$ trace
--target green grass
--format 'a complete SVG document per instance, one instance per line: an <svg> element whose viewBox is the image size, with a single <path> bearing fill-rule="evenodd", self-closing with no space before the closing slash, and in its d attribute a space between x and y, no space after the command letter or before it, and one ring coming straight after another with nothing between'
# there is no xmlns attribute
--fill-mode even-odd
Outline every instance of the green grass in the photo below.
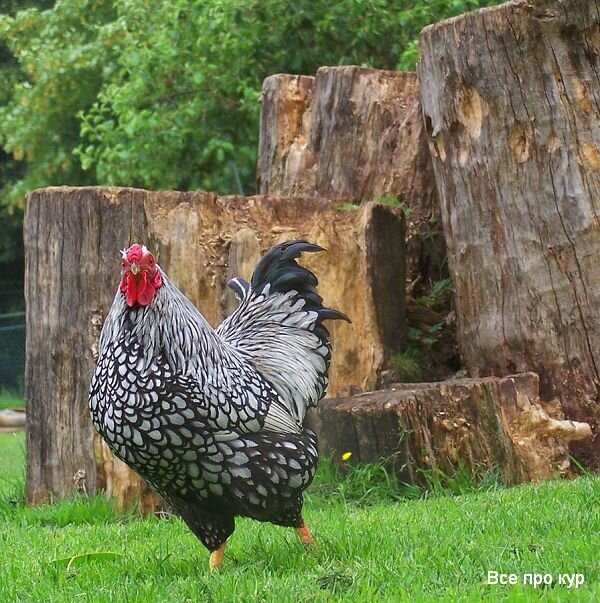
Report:
<svg viewBox="0 0 600 603"><path fill-rule="evenodd" d="M421 381L423 376L422 362L423 363L422 353L414 347L410 347L404 351L392 354L390 361L390 367L394 372L394 378L403 383L415 383Z"/></svg>
<svg viewBox="0 0 600 603"><path fill-rule="evenodd" d="M23 408L24 404L23 395L4 389L0 389L0 410L8 408Z"/></svg>
<svg viewBox="0 0 600 603"><path fill-rule="evenodd" d="M412 208L408 207L402 200L394 196L386 195L388 196L381 196L370 199L363 199L360 203L346 202L341 202L336 204L335 208L342 211L352 211L360 209L362 206L370 201L378 205L383 205L401 208L404 214L407 218L410 218L412 214Z"/></svg>
<svg viewBox="0 0 600 603"><path fill-rule="evenodd" d="M240 519L227 551L222 573L210 575L207 569L207 553L182 523L175 517L139 519L131 514L117 514L101 496L30 509L23 505L23 436L0 435L0 601L140 601L459 601L498 600L515 601L600 601L598 552L600 548L600 478L588 475L578 479L502 489L492 479L483 491L464 484L465 494L451 496L438 489L424 497L416 488L405 488L379 466L351 469L345 477L326 462L306 498L305 517L319 544L319 552L302 550L293 531ZM576 592L558 584L548 587L486 585L487 570L518 574L533 572L545 574L583 573L586 581ZM69 559L89 553L113 553L103 556Z"/></svg>

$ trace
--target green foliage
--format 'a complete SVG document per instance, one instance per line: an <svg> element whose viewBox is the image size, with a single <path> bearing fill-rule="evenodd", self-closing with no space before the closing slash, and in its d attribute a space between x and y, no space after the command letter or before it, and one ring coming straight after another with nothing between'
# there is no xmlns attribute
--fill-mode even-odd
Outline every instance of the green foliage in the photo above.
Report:
<svg viewBox="0 0 600 603"><path fill-rule="evenodd" d="M405 218L410 219L413 214L413 209L407 205L403 200L398 197L391 195L385 195L373 199L373 203L380 205L384 205L392 207L400 208Z"/></svg>
<svg viewBox="0 0 600 603"><path fill-rule="evenodd" d="M0 289L9 281L22 280L24 263L22 240L22 227L23 213L21 208L9 203L2 193L7 184L15 182L22 178L25 170L25 163L17 161L9 154L3 151L0 146L0 223L2 227L0 231ZM0 107L4 106L11 101L13 87L19 82L20 72L19 65L7 45L0 41ZM4 0L2 10L4 14L14 14L18 11L33 7L43 8L51 6L52 2L45 0Z"/></svg>
<svg viewBox="0 0 600 603"><path fill-rule="evenodd" d="M356 64L391 69L413 69L417 56L416 38L423 25L491 2L487 0L437 0L415 4L381 0L344 0L334 3L320 0L175 0L168 3L155 0L58 0L51 9L52 2L13 3L0 16L0 41L15 59L8 70L0 63L3 92L0 96L0 146L21 165L2 182L4 204L21 205L25 191L48 184L121 184L155 188L210 189L219 192L253 192L258 126L260 87L265 76L279 72L314 73L320 65ZM39 7L13 13L13 9L30 4Z"/></svg>
<svg viewBox="0 0 600 603"><path fill-rule="evenodd" d="M450 278L444 278L433 283L427 295L416 299L417 303L438 314L440 320L432 324L420 323L416 325L408 325L406 348L391 355L388 367L394 372L394 377L402 382L408 383L419 382L426 376L424 368L427 364L431 364L431 358L440 344L451 336L450 331L451 327L443 320L443 315L447 314L451 307L453 292L453 286Z"/></svg>
<svg viewBox="0 0 600 603"><path fill-rule="evenodd" d="M11 89L10 98L0 106L0 145L16 160L25 164L21 179L5 182L2 203L21 206L26 192L34 188L49 184L85 184L94 182L95 178L83 172L73 152L80 142L78 112L92 105L105 78L110 77L116 58L106 28L100 27L116 17L110 0L60 0L52 10L31 9L20 11L13 17L0 14L0 40L8 49L19 65L19 74Z"/></svg>
<svg viewBox="0 0 600 603"><path fill-rule="evenodd" d="M448 267L448 257L445 248L440 245L440 236L441 230L439 227L439 218L435 216L430 216L426 221L421 224L421 228L418 234L418 238L421 244L423 251L431 265L429 270L430 278L439 282L447 279L449 270ZM427 288L427 296L430 292Z"/></svg>
<svg viewBox="0 0 600 603"><path fill-rule="evenodd" d="M417 303L433 310L446 309L448 308L453 296L453 284L451 278L444 278L434 282L428 295L417 298Z"/></svg>
<svg viewBox="0 0 600 603"><path fill-rule="evenodd" d="M391 195L387 195L368 199L369 198L364 199L360 202L341 202L336 204L336 209L344 211L352 211L360 209L366 203L372 202L378 205L383 205L400 208L406 218L410 218L412 214L413 210L409 207L398 197Z"/></svg>
<svg viewBox="0 0 600 603"><path fill-rule="evenodd" d="M413 345L425 351L430 351L440 339L443 334L445 323L443 322L439 322L422 328L409 327L407 330L407 334L409 345Z"/></svg>
<svg viewBox="0 0 600 603"><path fill-rule="evenodd" d="M353 211L358 210L361 206L362 205L354 203L348 202L342 202L335 205L335 208L342 211Z"/></svg>
<svg viewBox="0 0 600 603"><path fill-rule="evenodd" d="M422 381L423 376L422 361L423 363L422 355L419 350L414 347L408 347L405 351L392 354L390 361L390 368L394 371L395 377L398 381L405 383L413 383Z"/></svg>
<svg viewBox="0 0 600 603"><path fill-rule="evenodd" d="M0 289L8 288L8 282L22 282L24 271L24 251L22 242L23 208L2 203L2 198L0 197L0 239L0 276ZM2 157L0 152L0 183L3 174L6 182L20 171L8 157Z"/></svg>
<svg viewBox="0 0 600 603"><path fill-rule="evenodd" d="M407 345L403 351L393 353L390 358L389 366L394 373L394 378L403 383L413 383L423 381L425 376L424 367L427 359L446 334L447 326L445 322L441 321L432 325L423 325L419 327L408 326L407 331Z"/></svg>

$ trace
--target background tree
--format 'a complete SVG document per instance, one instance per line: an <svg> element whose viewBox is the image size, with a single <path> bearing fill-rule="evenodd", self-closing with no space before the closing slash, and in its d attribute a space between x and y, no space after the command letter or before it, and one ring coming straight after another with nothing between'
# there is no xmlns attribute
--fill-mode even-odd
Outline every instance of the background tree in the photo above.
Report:
<svg viewBox="0 0 600 603"><path fill-rule="evenodd" d="M173 0L170 4L156 0L58 0L52 8L40 9L52 3L37 2L38 8L0 17L0 41L4 42L20 66L20 78L0 105L0 145L23 165L22 171L10 177L4 187L4 202L19 206L26 191L49 184L127 184L152 188L209 189L219 192L253 192L259 109L257 101L263 77L276 72L313 73L323 64L357 64L383 68L413 69L416 58L416 36L425 24L472 8L491 0L438 0L404 5L391 0L343 0L333 4L324 0Z"/></svg>
<svg viewBox="0 0 600 603"><path fill-rule="evenodd" d="M23 264L22 226L23 212L19 204L10 204L6 202L3 190L7 183L17 181L23 177L25 165L15 159L0 147L0 223L2 227L0 231L0 289L22 280ZM19 64L5 43L0 42L0 107L10 102L13 86L19 81L20 71ZM3 11L7 14L13 14L20 10L33 6L49 7L54 3L47 0L5 0ZM5 308L10 308L7 300L0 300L0 313Z"/></svg>
<svg viewBox="0 0 600 603"><path fill-rule="evenodd" d="M75 24L60 20L68 13L68 6L57 9L53 0L11 0L4 4L0 20L0 137L0 274L0 288L13 289L23 277L23 247L22 240L23 198L28 190L51 183L65 183L76 184L93 181L92 175L85 174L71 151L78 139L79 125L72 109L74 90L76 99L94 92L86 89L86 82L81 82L82 90L77 90L79 82L69 88L65 78L56 76L68 72L75 74L77 70L70 57L66 57L67 47L72 46L68 33L76 30ZM61 49L59 32L66 37ZM84 36L79 33L79 47ZM68 64L68 69L61 68L61 64Z"/></svg>

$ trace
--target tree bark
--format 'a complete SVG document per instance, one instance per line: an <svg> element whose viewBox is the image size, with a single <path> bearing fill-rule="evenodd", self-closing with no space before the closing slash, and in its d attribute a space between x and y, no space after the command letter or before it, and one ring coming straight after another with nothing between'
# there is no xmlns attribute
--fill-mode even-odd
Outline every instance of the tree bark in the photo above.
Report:
<svg viewBox="0 0 600 603"><path fill-rule="evenodd" d="M318 275L325 303L350 315L353 324L329 323L334 348L329 392L336 394L353 387L368 389L374 387L391 348L399 346L404 336L404 281L402 271L391 270L382 260L386 256L402 267L404 221L401 210L373 204L354 210L338 209L335 203L321 199L281 199L270 197L219 197L210 193L151 192L116 188L49 188L29 194L25 222L27 326L26 392L28 442L27 451L27 498L32 504L67 495L75 488L92 492L102 488L114 495L123 508L138 504L145 512L156 508L159 500L119 461L114 458L93 430L87 405L88 388L97 355L97 345L101 327L117 289L119 277L119 251L133 242L145 242L173 280L215 326L231 308L225 281L239 270L248 279L259 256L274 244L288 239L306 238L328 249L326 254L306 254L301 261Z"/></svg>
<svg viewBox="0 0 600 603"><path fill-rule="evenodd" d="M569 418L591 422L596 435L600 418L599 394L600 304L600 205L600 19L597 4L590 0L510 2L495 8L479 10L426 28L421 34L419 74L423 109L437 183L456 296L459 344L465 364L472 375L501 375L530 369L540 374L542 398L559 397ZM600 466L600 449L591 439L572 448L594 467Z"/></svg>
<svg viewBox="0 0 600 603"><path fill-rule="evenodd" d="M257 176L259 193L283 196L319 196L358 203L379 198L395 199L409 211L407 217L407 280L412 282L418 279L427 286L445 276L444 266L445 250L434 180L422 119L416 74L346 66L320 68L315 77L286 75L274 75L265 79L262 90L260 131Z"/></svg>
<svg viewBox="0 0 600 603"><path fill-rule="evenodd" d="M109 453L93 429L87 406L89 382L97 354L97 344L102 324L115 292L115 265L119 245L126 246L127 241L140 239L148 230L147 217L137 210L144 198L144 191L115 189L93 192L88 189L50 189L32 193L28 198L24 232L26 252L25 292L27 309L25 392L27 424L27 497L29 504L43 503L76 490L94 492L98 487L113 490L121 484L119 503L127 507L135 502L129 496L128 481L140 484L136 477L124 478L119 472L119 461L115 459L115 471L105 471L104 457Z"/></svg>
<svg viewBox="0 0 600 603"><path fill-rule="evenodd" d="M564 420L556 403L544 404L539 401L539 379L532 372L502 378L466 379L427 384L407 385L399 384L391 388L344 398L323 400L311 415L311 425L318 435L320 450L341 462L343 454L350 452L352 462L376 462L385 460L404 482L423 483L422 470L432 470L448 476L466 469L476 479L488 471L498 471L504 483L512 484L559 476L567 472L570 465L566 442L589 437L591 430L588 424Z"/></svg>

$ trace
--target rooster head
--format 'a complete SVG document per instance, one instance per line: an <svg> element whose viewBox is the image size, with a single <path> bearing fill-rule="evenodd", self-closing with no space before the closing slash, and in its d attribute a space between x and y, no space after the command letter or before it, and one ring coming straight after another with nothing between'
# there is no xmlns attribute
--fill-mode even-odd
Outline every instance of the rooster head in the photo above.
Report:
<svg viewBox="0 0 600 603"><path fill-rule="evenodd" d="M162 278L154 257L144 245L134 244L127 249L123 251L121 260L122 272L120 286L120 290L124 293L127 305L133 307L137 305L146 306L150 304L154 298L157 289L162 286Z"/></svg>

